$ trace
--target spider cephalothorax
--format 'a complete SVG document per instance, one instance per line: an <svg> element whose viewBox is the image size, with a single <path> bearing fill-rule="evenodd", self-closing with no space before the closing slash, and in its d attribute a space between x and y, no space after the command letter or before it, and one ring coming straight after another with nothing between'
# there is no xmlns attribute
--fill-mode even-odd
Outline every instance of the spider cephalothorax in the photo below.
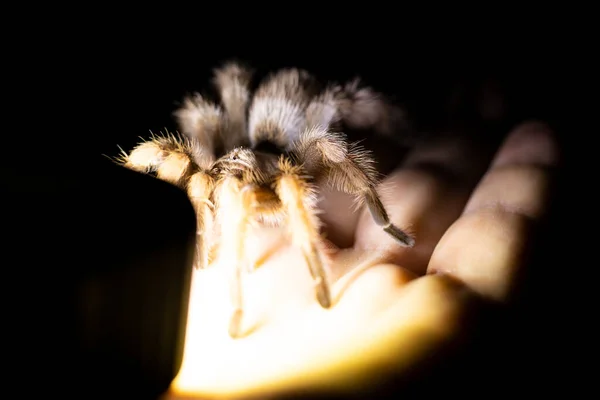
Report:
<svg viewBox="0 0 600 400"><path fill-rule="evenodd" d="M345 85L321 85L306 71L294 69L281 70L265 78L252 94L249 88L251 72L238 64L230 63L216 70L214 81L220 95L220 106L197 94L187 98L175 114L184 137L170 135L156 136L138 145L121 159L125 166L146 173L154 172L158 178L180 186L186 190L197 213L197 247L195 265L200 268L208 267L217 252L226 252L234 265L234 312L229 331L233 337L240 336L243 311L241 277L242 271L252 270L255 266L245 255L244 240L252 223L286 227L291 241L302 250L308 267L316 283L316 298L325 309L331 306L329 283L325 272L317 205L317 189L324 184L354 196L368 208L375 222L403 246L413 246L414 240L391 222L376 190L377 176L372 155L356 144L348 143L341 131L344 127L369 130L386 134L392 131L397 110L370 89L361 87L355 82Z"/></svg>

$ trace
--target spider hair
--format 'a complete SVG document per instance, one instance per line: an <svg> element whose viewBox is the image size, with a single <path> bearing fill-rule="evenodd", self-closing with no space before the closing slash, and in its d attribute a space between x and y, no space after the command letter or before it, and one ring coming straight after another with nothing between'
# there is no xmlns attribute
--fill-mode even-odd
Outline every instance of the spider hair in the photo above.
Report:
<svg viewBox="0 0 600 400"><path fill-rule="evenodd" d="M322 247L317 202L319 185L326 185L354 196L358 205L366 204L375 222L402 246L414 246L414 239L391 222L377 191L379 180L377 169L371 153L358 144L348 142L344 129L366 129L382 135L393 135L403 113L383 96L356 80L345 84L321 83L307 71L300 69L283 69L267 75L253 92L250 88L253 71L239 63L228 63L214 70L212 82L218 93L218 103L197 93L185 97L180 108L173 113L181 131L179 135L170 134L154 135L121 156L120 161L124 166L145 173L151 173L186 190L197 214L197 243L195 266L205 268L220 254L229 254L234 278L234 310L229 333L236 338L243 330L242 270L251 271L260 263L248 259L244 245L244 239L250 225L261 224L286 227L292 243L302 250L309 270L316 282L316 298L325 309L331 306L331 297Z"/></svg>

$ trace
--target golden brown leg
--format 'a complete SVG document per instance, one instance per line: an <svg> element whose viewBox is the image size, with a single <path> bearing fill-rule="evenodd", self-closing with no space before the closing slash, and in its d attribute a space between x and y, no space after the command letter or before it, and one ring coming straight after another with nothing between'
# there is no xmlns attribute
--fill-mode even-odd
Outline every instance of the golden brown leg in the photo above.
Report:
<svg viewBox="0 0 600 400"><path fill-rule="evenodd" d="M254 222L260 220L261 225L265 227L280 227L285 219L285 213L282 208L282 204L277 195L270 187L253 185L246 187L246 190L252 190L252 195L250 199L252 203L252 214L258 218L253 218ZM257 243L249 246L255 251L246 253L247 259L247 272L252 273L261 266L281 248L285 240L286 244L288 240L278 235L273 235L273 231L264 230L249 233Z"/></svg>
<svg viewBox="0 0 600 400"><path fill-rule="evenodd" d="M259 268L281 248L277 245L273 245L264 250L260 255L251 262L248 263L248 272L251 273L255 271Z"/></svg>
<svg viewBox="0 0 600 400"><path fill-rule="evenodd" d="M194 163L190 156L191 150L187 142L178 139L172 136L158 136L150 140L143 141L136 146L129 154L123 154L119 160L125 167L144 173L156 172L156 176L160 179L182 187L185 186L186 180L194 170Z"/></svg>
<svg viewBox="0 0 600 400"><path fill-rule="evenodd" d="M210 251L213 235L213 204L209 201L214 185L213 178L204 172L200 171L192 175L188 181L187 189L188 195L196 211L197 228L196 237L196 255L194 264L196 268L201 269L206 268L210 263Z"/></svg>
<svg viewBox="0 0 600 400"><path fill-rule="evenodd" d="M288 216L288 225L293 244L302 249L311 274L316 284L316 297L323 308L331 308L331 297L329 284L323 263L322 254L317 248L321 238L319 230L320 223L315 211L315 198L313 190L301 176L299 168L292 165L289 160L281 157L279 167L282 173L276 183L276 191Z"/></svg>
<svg viewBox="0 0 600 400"><path fill-rule="evenodd" d="M242 322L243 324L243 288L242 269L239 265L234 267L234 272L232 292L232 301L234 306L234 310L231 317L228 332L230 336L235 339L238 338L243 337Z"/></svg>
<svg viewBox="0 0 600 400"><path fill-rule="evenodd" d="M173 136L157 136L150 140L141 142L128 154L123 154L120 159L121 163L126 167L143 173L156 172L157 178L169 182L186 190L195 210L197 221L196 257L194 262L195 268L206 268L210 263L210 247L213 240L213 206L210 201L211 193L214 187L214 181L212 177L196 165L192 158L193 149L189 141L181 140Z"/></svg>
<svg viewBox="0 0 600 400"><path fill-rule="evenodd" d="M219 242L218 238L214 238L208 246L208 265L210 265L218 259L219 251Z"/></svg>
<svg viewBox="0 0 600 400"><path fill-rule="evenodd" d="M232 338L243 337L243 318L244 312L243 289L243 273L246 268L245 261L244 241L252 212L253 192L246 187L236 178L228 177L221 182L216 193L220 210L227 210L218 215L221 231L219 248L220 254L226 259L221 259L231 270L231 289L232 303L234 310L230 321L229 334Z"/></svg>

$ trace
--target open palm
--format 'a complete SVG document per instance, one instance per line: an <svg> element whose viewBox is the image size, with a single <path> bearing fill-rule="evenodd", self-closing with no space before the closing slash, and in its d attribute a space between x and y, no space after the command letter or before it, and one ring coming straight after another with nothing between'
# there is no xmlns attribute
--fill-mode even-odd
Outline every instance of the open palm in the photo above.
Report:
<svg viewBox="0 0 600 400"><path fill-rule="evenodd" d="M193 394L199 397L266 395L283 395L297 390L323 392L363 391L393 376L401 376L433 352L441 351L448 341L461 335L463 317L478 298L500 301L509 300L532 241L530 227L543 217L547 207L552 174L550 169L558 160L556 144L547 128L540 123L527 123L516 128L497 149L482 146L474 135L441 136L410 153L404 163L382 182L382 199L395 224L414 234L417 243L414 248L401 248L375 224L367 211L349 214L349 200L331 195L323 205L325 222L333 242L347 246L331 246L329 255L335 305L326 311L315 301L313 283L300 252L283 241L280 231L265 231L256 239L259 244L271 243L280 249L259 269L245 278L245 302L249 329L255 329L247 338L232 340L226 331L231 310L226 268L215 267L195 272L193 278L185 353L182 367L167 398Z"/></svg>

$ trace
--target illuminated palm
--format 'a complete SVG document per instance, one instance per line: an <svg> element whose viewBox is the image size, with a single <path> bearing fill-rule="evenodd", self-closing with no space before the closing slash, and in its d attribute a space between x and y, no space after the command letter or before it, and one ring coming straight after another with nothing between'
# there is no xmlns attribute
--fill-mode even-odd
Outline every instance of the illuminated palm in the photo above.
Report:
<svg viewBox="0 0 600 400"><path fill-rule="evenodd" d="M341 277L333 286L335 307L323 310L314 300L313 283L300 252L286 244L247 280L246 299L248 312L260 328L246 338L235 341L224 331L231 306L226 275L218 268L196 271L192 290L185 356L180 374L175 380L170 396L183 392L214 397L218 394L280 394L296 389L354 391L372 386L374 376L380 380L391 374L401 375L427 357L428 351L442 350L446 340L462 333L462 318L479 296L500 301L509 299L519 271L526 262L526 251L532 243L529 226L543 217L549 198L548 189L553 177L545 167L555 165L558 159L556 144L545 126L530 122L513 131L497 152L466 136L443 137L413 151L402 165L383 182L382 199L396 225L410 227L418 242L413 249L399 247L374 223L366 210L352 220L335 218L335 212L347 199L331 196L323 206L326 211L324 218L331 232L337 232L337 243L354 238L353 246L346 249L331 248L332 276ZM279 241L277 233L267 231L256 242Z"/></svg>

